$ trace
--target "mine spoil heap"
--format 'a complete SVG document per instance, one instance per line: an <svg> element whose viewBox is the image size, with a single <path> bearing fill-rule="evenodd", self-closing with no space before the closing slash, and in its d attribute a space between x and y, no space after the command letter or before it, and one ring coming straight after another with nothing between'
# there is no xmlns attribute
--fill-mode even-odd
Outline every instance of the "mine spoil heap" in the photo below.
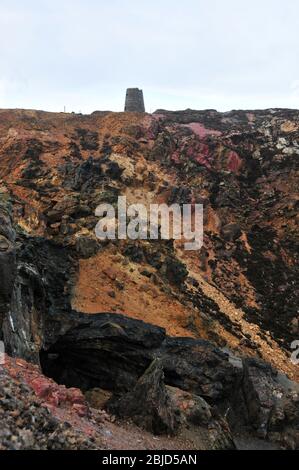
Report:
<svg viewBox="0 0 299 470"><path fill-rule="evenodd" d="M221 113L213 110L189 110L174 112L159 110L152 114L137 112L96 112L90 115L45 112L30 110L0 110L0 340L4 343L6 355L3 365L0 358L0 449L170 449L299 449L299 377L293 347L299 336L298 297L299 261L298 201L299 111L278 109ZM120 195L125 195L129 203L204 205L204 245L201 251L186 251L181 240L98 240L95 234L97 206L108 203L116 207Z"/></svg>

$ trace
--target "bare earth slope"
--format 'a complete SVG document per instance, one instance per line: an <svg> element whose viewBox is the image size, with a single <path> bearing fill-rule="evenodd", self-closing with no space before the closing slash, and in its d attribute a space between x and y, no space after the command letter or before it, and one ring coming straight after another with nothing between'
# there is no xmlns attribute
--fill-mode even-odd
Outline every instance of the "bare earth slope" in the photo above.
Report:
<svg viewBox="0 0 299 470"><path fill-rule="evenodd" d="M41 358L73 324L69 319L74 312L97 318L97 313L118 314L163 328L169 337L204 340L241 358L252 358L264 361L294 381L298 381L298 367L291 362L291 343L299 338L298 295L298 199L299 111L274 109L262 111L236 111L221 113L212 110L171 112L160 110L153 114L95 112L89 116L18 110L0 110L0 318L8 354L40 364ZM118 196L126 196L129 203L204 204L204 249L188 253L179 241L117 241L101 243L95 238L95 208L104 201L116 205ZM68 385L85 386L52 370L47 374ZM146 360L133 377L140 379L149 364ZM214 398L201 391L201 395L212 405ZM168 378L166 373L166 386L178 386ZM193 393L193 388L185 383L183 389ZM109 389L96 381L91 385Z"/></svg>

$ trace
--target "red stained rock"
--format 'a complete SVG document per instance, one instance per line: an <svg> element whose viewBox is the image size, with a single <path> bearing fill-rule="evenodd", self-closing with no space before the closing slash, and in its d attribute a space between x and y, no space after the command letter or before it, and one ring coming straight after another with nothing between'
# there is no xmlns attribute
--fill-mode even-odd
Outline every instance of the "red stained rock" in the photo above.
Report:
<svg viewBox="0 0 299 470"><path fill-rule="evenodd" d="M219 131L213 129L209 129L204 126L204 125L200 123L195 122L193 123L192 123L184 125L184 126L189 128L198 136L202 139L207 138L205 137L213 135L216 136L220 136L222 133Z"/></svg>
<svg viewBox="0 0 299 470"><path fill-rule="evenodd" d="M38 367L22 360L10 358L6 355L5 368L13 378L18 378L26 383L35 393L38 398L42 401L43 405L49 409L51 413L60 419L73 423L77 422L78 417L83 418L87 418L90 414L89 407L82 392L78 389L74 388L67 389L64 385L58 385L52 380L42 375Z"/></svg>
<svg viewBox="0 0 299 470"><path fill-rule="evenodd" d="M72 406L72 410L76 412L78 416L82 418L84 417L88 417L89 415L89 409L86 405L80 404L75 404Z"/></svg>
<svg viewBox="0 0 299 470"><path fill-rule="evenodd" d="M82 392L78 389L74 388L71 388L67 390L67 398L69 402L73 404L86 405L85 397L84 396Z"/></svg>
<svg viewBox="0 0 299 470"><path fill-rule="evenodd" d="M42 399L47 399L52 391L53 391L53 387L46 378L40 377L35 379L30 383L30 384L33 389L38 397Z"/></svg>
<svg viewBox="0 0 299 470"><path fill-rule="evenodd" d="M228 157L228 169L233 172L235 173L239 173L240 170L242 165L242 161L238 154L234 151L230 151Z"/></svg>

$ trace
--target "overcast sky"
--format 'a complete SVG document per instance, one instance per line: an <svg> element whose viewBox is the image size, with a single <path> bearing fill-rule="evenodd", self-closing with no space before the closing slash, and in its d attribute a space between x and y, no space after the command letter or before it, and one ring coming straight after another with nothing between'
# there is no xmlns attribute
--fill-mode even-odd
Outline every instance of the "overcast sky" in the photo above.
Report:
<svg viewBox="0 0 299 470"><path fill-rule="evenodd" d="M220 110L283 107L299 108L299 0L62 0L0 0L0 108L30 108L57 111L63 110L88 113L97 110L123 110L126 87L139 87L144 90L146 109L150 112L158 108L175 109L193 108L198 109L212 108Z"/></svg>

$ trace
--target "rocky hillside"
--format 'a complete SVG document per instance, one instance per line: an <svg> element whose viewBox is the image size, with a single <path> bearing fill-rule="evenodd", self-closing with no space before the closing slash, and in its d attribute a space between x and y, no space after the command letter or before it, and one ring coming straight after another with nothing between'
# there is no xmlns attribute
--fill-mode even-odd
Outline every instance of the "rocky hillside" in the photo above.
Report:
<svg viewBox="0 0 299 470"><path fill-rule="evenodd" d="M118 433L127 425L138 435L138 426L144 428L141 440L149 433L171 435L172 445L194 448L232 448L246 442L251 446L270 445L294 448L299 447L298 367L291 362L291 343L299 339L298 294L298 200L299 111L274 109L263 111L236 111L221 113L212 110L171 112L160 110L153 114L95 112L88 116L16 110L0 110L0 313L1 333L8 355L35 364L41 373L63 386L79 388L92 403L91 407L105 408L109 416L120 420L113 432ZM181 241L120 240L101 242L95 238L95 208L102 203L117 204L118 196L126 196L128 203L204 204L204 246L200 251L186 252ZM117 443L98 441L96 429L91 446L116 448ZM70 440L80 449L80 437L66 436L66 446Z"/></svg>

